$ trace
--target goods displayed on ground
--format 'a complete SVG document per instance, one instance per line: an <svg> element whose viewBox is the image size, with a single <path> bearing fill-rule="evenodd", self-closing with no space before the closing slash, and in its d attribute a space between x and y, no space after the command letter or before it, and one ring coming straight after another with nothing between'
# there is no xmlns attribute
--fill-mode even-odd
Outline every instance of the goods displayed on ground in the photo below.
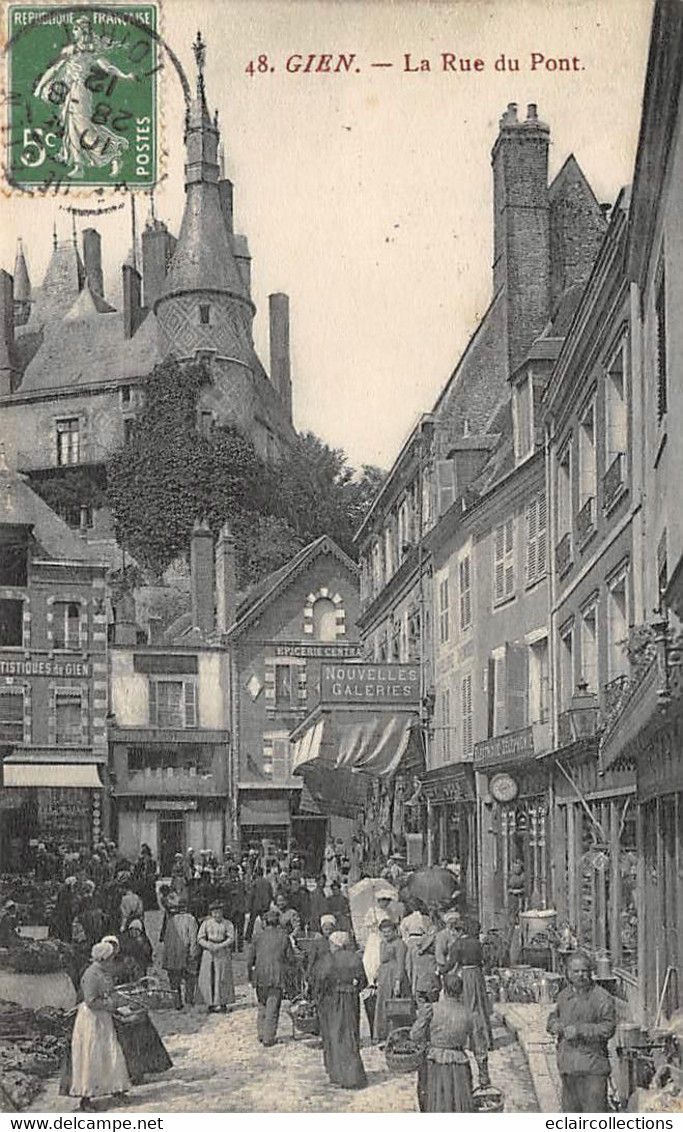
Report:
<svg viewBox="0 0 683 1132"><path fill-rule="evenodd" d="M54 911L59 884L56 880L36 881L30 876L0 875L0 907L10 900L16 903L21 913L21 923L25 925L44 925L49 923Z"/></svg>
<svg viewBox="0 0 683 1132"><path fill-rule="evenodd" d="M50 974L71 969L74 959L74 951L71 946L59 940L48 939L39 941L23 939L19 945L9 948L0 948L0 970L6 970L21 974Z"/></svg>
<svg viewBox="0 0 683 1132"><path fill-rule="evenodd" d="M44 1079L58 1073L70 1034L71 1018L67 1012L48 1008L30 1010L16 1003L0 1000L0 1092L17 1111L27 1108L40 1091Z"/></svg>
<svg viewBox="0 0 683 1132"><path fill-rule="evenodd" d="M563 976L549 972L542 968L527 966L518 966L513 968L500 968L493 975L485 976L488 993L497 1001L513 1003L552 1003L564 984Z"/></svg>

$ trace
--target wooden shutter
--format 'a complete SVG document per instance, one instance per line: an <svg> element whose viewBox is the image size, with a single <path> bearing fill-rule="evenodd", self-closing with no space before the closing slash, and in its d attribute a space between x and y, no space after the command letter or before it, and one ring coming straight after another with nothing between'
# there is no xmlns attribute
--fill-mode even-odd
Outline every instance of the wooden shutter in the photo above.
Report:
<svg viewBox="0 0 683 1132"><path fill-rule="evenodd" d="M506 720L508 731L516 731L528 726L528 688L529 684L528 665L528 646L506 643L505 660Z"/></svg>
<svg viewBox="0 0 683 1132"><path fill-rule="evenodd" d="M527 584L531 584L536 580L537 574L538 520L538 500L533 500L528 504L526 515L526 578Z"/></svg>
<svg viewBox="0 0 683 1132"><path fill-rule="evenodd" d="M460 610L461 628L466 629L471 623L472 616L471 603L471 561L469 555L462 559L459 565L460 597Z"/></svg>
<svg viewBox="0 0 683 1132"><path fill-rule="evenodd" d="M508 598L514 595L515 589L514 546L514 521L511 517L504 525L505 552L504 569L504 597Z"/></svg>
<svg viewBox="0 0 683 1132"><path fill-rule="evenodd" d="M185 720L185 727L191 727L193 728L197 726L197 708L196 695L197 689L196 684L192 681L185 681L184 686Z"/></svg>
<svg viewBox="0 0 683 1132"><path fill-rule="evenodd" d="M271 750L272 768L272 782L285 783L289 777L289 740L286 738L273 738Z"/></svg>
<svg viewBox="0 0 683 1132"><path fill-rule="evenodd" d="M442 460L437 462L437 481L438 503L438 514L442 516L454 502L456 495L456 488L455 465L454 460Z"/></svg>
<svg viewBox="0 0 683 1132"><path fill-rule="evenodd" d="M150 726L158 726L157 703L157 690L156 681L150 679L148 682L149 708L149 722Z"/></svg>
<svg viewBox="0 0 683 1132"><path fill-rule="evenodd" d="M537 521L537 543L536 566L536 577L539 579L545 576L547 571L547 502L546 493L542 492L538 498L537 507L538 520Z"/></svg>
<svg viewBox="0 0 683 1132"><path fill-rule="evenodd" d="M471 676L469 674L462 679L461 686L461 701L463 724L463 754L466 755L472 752L472 691Z"/></svg>
<svg viewBox="0 0 683 1132"><path fill-rule="evenodd" d="M495 734L495 706L496 684L496 659L490 656L488 660L487 677L487 737L492 738Z"/></svg>
<svg viewBox="0 0 683 1132"><path fill-rule="evenodd" d="M494 536L494 602L498 603L504 600L505 592L505 525L500 525L495 529Z"/></svg>

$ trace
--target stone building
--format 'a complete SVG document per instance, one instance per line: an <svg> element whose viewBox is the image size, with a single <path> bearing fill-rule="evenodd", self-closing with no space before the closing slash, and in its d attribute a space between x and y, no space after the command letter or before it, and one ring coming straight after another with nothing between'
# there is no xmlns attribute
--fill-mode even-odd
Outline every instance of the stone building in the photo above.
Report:
<svg viewBox="0 0 683 1132"><path fill-rule="evenodd" d="M2 782L0 790L0 872L21 871L31 845L45 840L70 847L90 846L108 832L106 719L108 707L105 566L94 561L85 543L32 491L25 478L10 470L0 453L0 753L2 760Z"/></svg>
<svg viewBox="0 0 683 1132"><path fill-rule="evenodd" d="M261 456L272 463L294 439L289 351L289 306L286 294L270 295L270 375L266 372L255 351L252 334L255 307L251 297L249 248L245 237L233 231L233 184L222 173L217 117L209 113L201 65L186 118L185 208L179 236L172 235L164 222L151 214L142 232L139 253L134 231L132 262L123 263L121 299L104 295L101 238L96 228L85 228L80 246L74 223L72 239L55 241L42 285L32 288L20 244L13 277L0 273L0 402L8 463L36 479L79 473L79 504L70 507L64 518L98 544L101 553L115 554L109 513L102 503L106 459L124 440L144 397L145 379L155 365L171 355L179 359L202 359L210 368L211 380L198 405L197 428L206 433L215 422L236 424L251 440ZM198 61L203 59L203 46L198 39Z"/></svg>
<svg viewBox="0 0 683 1132"><path fill-rule="evenodd" d="M526 736L518 751L524 762L533 748L526 739L528 727L534 724L537 750L548 746L547 570L545 484L538 404L606 228L602 211L575 158L570 155L552 182L548 183L549 128L531 104L523 120L512 103L502 117L493 150L493 265L491 302L435 404L406 443L357 536L362 574L360 627L366 655L394 661L419 660L422 674L422 720L428 751L422 793L427 855L431 861L456 852L464 864L472 902L477 902L477 875L488 877L482 907L490 919L506 909L506 881L501 861L531 854L527 836L520 845L516 825L507 833L485 813L476 814L473 764L477 750L479 805L490 805L489 777L515 766L515 745L507 743L507 765L497 749L476 746L512 731ZM540 780L529 783L529 800L544 792ZM546 848L540 858L534 845L538 871L546 875Z"/></svg>

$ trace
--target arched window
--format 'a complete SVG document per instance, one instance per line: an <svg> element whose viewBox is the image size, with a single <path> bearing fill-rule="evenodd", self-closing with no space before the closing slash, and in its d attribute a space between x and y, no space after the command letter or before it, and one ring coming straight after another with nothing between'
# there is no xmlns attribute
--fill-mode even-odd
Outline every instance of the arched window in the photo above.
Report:
<svg viewBox="0 0 683 1132"><path fill-rule="evenodd" d="M336 607L331 599L322 597L315 601L313 607L313 633L314 639L324 642L331 642L335 640L337 635L336 612Z"/></svg>

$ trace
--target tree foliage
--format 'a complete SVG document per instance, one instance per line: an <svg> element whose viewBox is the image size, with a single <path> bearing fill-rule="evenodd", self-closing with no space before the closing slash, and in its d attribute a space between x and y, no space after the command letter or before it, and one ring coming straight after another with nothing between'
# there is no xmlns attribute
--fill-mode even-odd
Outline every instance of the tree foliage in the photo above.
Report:
<svg viewBox="0 0 683 1132"><path fill-rule="evenodd" d="M332 536L348 553L353 554L352 537L381 482L382 472L366 467L358 478L341 450L331 448L309 432L299 437L276 469L269 468L259 457L249 439L233 426L216 426L208 438L199 431L197 404L211 377L203 365L169 360L156 367L145 386L145 402L126 445L111 458L107 468L107 493L114 517L117 539L139 564L157 575L189 547L192 528L197 518L206 518L215 536L227 520L235 536L241 585L252 584L288 561L301 547L324 532Z"/></svg>

